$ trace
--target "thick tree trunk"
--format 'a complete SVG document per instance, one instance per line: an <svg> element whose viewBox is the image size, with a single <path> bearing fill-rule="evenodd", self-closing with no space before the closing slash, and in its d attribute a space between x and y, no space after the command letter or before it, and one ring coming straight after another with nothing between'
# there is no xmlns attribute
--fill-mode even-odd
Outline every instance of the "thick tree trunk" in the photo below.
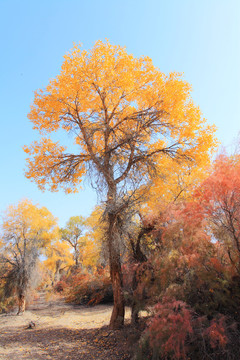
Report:
<svg viewBox="0 0 240 360"><path fill-rule="evenodd" d="M80 266L79 257L80 256L79 251L77 247L77 244L74 248L74 255L75 267L77 270Z"/></svg>
<svg viewBox="0 0 240 360"><path fill-rule="evenodd" d="M27 291L27 287L29 279L29 272L26 266L25 260L26 258L26 243L24 240L24 256L22 266L22 268L20 268L20 276L18 285L17 289L18 303L18 311L17 315L18 315L25 312L25 296Z"/></svg>
<svg viewBox="0 0 240 360"><path fill-rule="evenodd" d="M133 300L131 308L131 323L132 325L136 325L138 323L139 319L139 312L137 302L136 304L135 300Z"/></svg>
<svg viewBox="0 0 240 360"><path fill-rule="evenodd" d="M131 322L134 326L138 323L139 319L139 306L137 298L136 289L137 291L139 281L137 272L138 272L139 265L147 261L147 259L146 255L142 252L141 247L141 241L144 235L145 235L152 231L154 227L150 225L146 227L141 228L137 238L136 245L130 238L130 240L132 247L132 254L134 261L138 264L134 271L132 283L132 294L131 315Z"/></svg>
<svg viewBox="0 0 240 360"><path fill-rule="evenodd" d="M132 283L132 296L131 313L131 323L132 325L136 325L138 323L139 317L139 306L136 297L136 291L138 286L137 273L138 266L137 269L134 270L134 273Z"/></svg>
<svg viewBox="0 0 240 360"><path fill-rule="evenodd" d="M60 271L62 263L62 260L58 259L60 260L57 260L56 265L54 276L53 283L53 285L57 283L59 280L60 282Z"/></svg>
<svg viewBox="0 0 240 360"><path fill-rule="evenodd" d="M78 268L79 268L79 262L78 255L76 255L75 258L75 267Z"/></svg>
<svg viewBox="0 0 240 360"><path fill-rule="evenodd" d="M22 315L25 311L25 295L21 294L18 297L18 311L17 315L21 314L22 312Z"/></svg>
<svg viewBox="0 0 240 360"><path fill-rule="evenodd" d="M110 259L111 277L112 285L113 289L114 305L111 317L110 324L110 328L112 329L116 329L124 325L124 317L125 313L124 298L122 286L122 276L120 260L119 262L114 259Z"/></svg>
<svg viewBox="0 0 240 360"><path fill-rule="evenodd" d="M122 272L121 267L119 246L118 241L119 232L117 228L116 219L116 215L112 214L108 214L108 237L109 255L110 273L113 291L114 305L111 317L110 324L110 329L116 329L124 325L124 321L125 309L123 289L122 276Z"/></svg>

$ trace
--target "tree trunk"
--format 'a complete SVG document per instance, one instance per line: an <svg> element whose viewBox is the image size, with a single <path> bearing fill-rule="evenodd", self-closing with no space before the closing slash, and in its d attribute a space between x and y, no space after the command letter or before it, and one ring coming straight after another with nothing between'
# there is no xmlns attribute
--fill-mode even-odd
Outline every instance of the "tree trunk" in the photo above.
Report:
<svg viewBox="0 0 240 360"><path fill-rule="evenodd" d="M119 262L114 259L110 259L111 277L112 285L113 289L114 305L111 317L110 324L110 328L112 329L116 329L124 325L124 317L125 313L124 298L122 286L122 276L120 260Z"/></svg>
<svg viewBox="0 0 240 360"><path fill-rule="evenodd" d="M110 329L115 329L119 328L124 325L125 308L123 291L122 274L120 258L120 254L118 241L118 237L119 233L117 228L116 219L117 221L117 216L113 214L108 214L108 221L109 219L108 228L108 239L109 253L110 273L113 291L114 305L111 317L110 324Z"/></svg>
<svg viewBox="0 0 240 360"><path fill-rule="evenodd" d="M79 264L78 255L76 255L75 258L75 265L76 269L79 268Z"/></svg>
<svg viewBox="0 0 240 360"><path fill-rule="evenodd" d="M59 280L60 282L60 271L62 263L62 260L60 259L59 258L56 262L55 272L54 274L53 285L55 285Z"/></svg>
<svg viewBox="0 0 240 360"><path fill-rule="evenodd" d="M18 297L18 311L17 315L21 314L19 313L24 313L25 311L25 295L21 294Z"/></svg>
<svg viewBox="0 0 240 360"><path fill-rule="evenodd" d="M134 325L138 324L139 320L139 312L137 302L136 304L135 300L133 300L131 308L131 324Z"/></svg>
<svg viewBox="0 0 240 360"><path fill-rule="evenodd" d="M138 323L139 319L139 302L138 304L136 289L137 291L139 281L138 278L138 269L140 265L141 264L147 261L147 259L146 255L142 252L141 247L141 241L144 235L145 235L152 231L154 227L150 225L147 227L142 227L138 235L136 244L134 244L134 242L130 240L132 247L132 254L134 261L138 264L134 271L132 283L132 294L131 315L131 321L132 325L136 325Z"/></svg>
<svg viewBox="0 0 240 360"><path fill-rule="evenodd" d="M138 266L137 269L134 270L134 273L132 281L132 295L131 312L131 323L132 325L136 325L138 323L139 317L139 306L137 302L136 295L136 291L138 286L137 273Z"/></svg>
<svg viewBox="0 0 240 360"><path fill-rule="evenodd" d="M74 248L74 255L75 267L77 270L80 266L79 259L79 254L80 256L79 251L77 248L77 244Z"/></svg>

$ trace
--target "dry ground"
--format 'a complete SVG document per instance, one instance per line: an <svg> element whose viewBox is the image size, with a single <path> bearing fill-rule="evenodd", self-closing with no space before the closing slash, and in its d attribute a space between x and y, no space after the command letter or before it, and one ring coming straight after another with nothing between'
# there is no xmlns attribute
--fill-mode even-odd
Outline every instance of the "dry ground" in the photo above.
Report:
<svg viewBox="0 0 240 360"><path fill-rule="evenodd" d="M94 307L78 306L64 303L62 299L47 301L43 292L38 299L28 308L24 315L16 316L16 313L0 315L0 360L45 360L49 359L60 360L90 360L94 359L105 360L124 360L131 359L131 350L136 342L135 331L128 325L121 330L109 331L108 326L112 309L112 305L98 305ZM36 325L32 330L27 327L32 320ZM130 318L130 312L127 308L126 318Z"/></svg>

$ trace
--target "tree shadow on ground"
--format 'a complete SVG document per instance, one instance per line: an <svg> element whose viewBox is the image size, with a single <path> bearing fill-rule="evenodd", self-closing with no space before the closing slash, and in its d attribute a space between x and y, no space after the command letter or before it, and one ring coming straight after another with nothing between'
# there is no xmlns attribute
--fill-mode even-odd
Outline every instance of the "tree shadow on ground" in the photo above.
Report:
<svg viewBox="0 0 240 360"><path fill-rule="evenodd" d="M131 359L131 354L129 349L132 347L130 343L133 332L129 325L120 330L110 331L106 326L99 329L82 329L78 330L63 328L46 328L36 329L38 328L29 329L21 327L16 327L15 329L5 328L4 333L0 333L0 358L4 360L11 360L16 359L20 360L25 359L43 360L47 359L62 360L90 360L94 359L101 360L127 360Z"/></svg>

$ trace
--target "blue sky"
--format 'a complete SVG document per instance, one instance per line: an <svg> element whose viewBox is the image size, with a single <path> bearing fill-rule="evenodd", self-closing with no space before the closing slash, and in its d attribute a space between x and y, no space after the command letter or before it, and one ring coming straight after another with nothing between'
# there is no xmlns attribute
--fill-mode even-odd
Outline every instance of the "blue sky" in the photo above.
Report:
<svg viewBox="0 0 240 360"><path fill-rule="evenodd" d="M34 202L46 207L58 218L61 226L73 215L89 215L98 198L85 182L85 189L74 195L66 195L62 192L54 193L39 191L36 185L24 178L25 156L22 150L23 145L31 143L37 136L33 130L27 116L33 97L34 90L45 87L50 79L58 75L65 54L72 48L73 44L81 42L84 48L90 49L98 38L102 40L107 38L111 43L126 46L128 52L135 56L146 55L152 58L155 65L165 72L175 71L184 73L184 77L193 87L193 98L210 124L214 124L218 127L217 135L222 144L228 147L240 132L240 0L125 0L119 1L101 0L62 0L34 1L0 0L0 12L1 16L0 27L1 40L0 75L0 101L1 105L0 136L0 163L1 167L0 186L0 211L4 211L9 204L15 203L24 198L29 198Z"/></svg>

